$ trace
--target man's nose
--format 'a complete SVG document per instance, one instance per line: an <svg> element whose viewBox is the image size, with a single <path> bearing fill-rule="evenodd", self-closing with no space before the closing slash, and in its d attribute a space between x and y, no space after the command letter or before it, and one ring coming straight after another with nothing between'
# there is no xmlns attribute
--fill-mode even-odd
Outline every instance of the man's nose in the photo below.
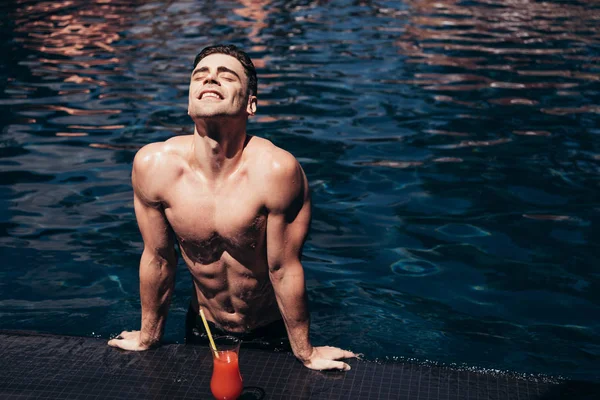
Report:
<svg viewBox="0 0 600 400"><path fill-rule="evenodd" d="M217 75L212 72L208 72L204 78L204 84L216 84L218 85L219 83L216 77L216 76Z"/></svg>

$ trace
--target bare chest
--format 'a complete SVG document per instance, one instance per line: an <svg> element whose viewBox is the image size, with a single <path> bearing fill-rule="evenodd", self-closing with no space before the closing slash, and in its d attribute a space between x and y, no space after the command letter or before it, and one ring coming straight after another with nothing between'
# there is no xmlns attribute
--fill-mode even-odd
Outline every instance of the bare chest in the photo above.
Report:
<svg viewBox="0 0 600 400"><path fill-rule="evenodd" d="M165 210L166 216L175 233L186 258L202 264L209 264L219 260L224 252L241 255L255 252L257 248L261 247L264 241L266 226L266 213L261 199L245 180L216 190L212 190L200 184L183 180L174 185L168 200L168 206Z"/></svg>

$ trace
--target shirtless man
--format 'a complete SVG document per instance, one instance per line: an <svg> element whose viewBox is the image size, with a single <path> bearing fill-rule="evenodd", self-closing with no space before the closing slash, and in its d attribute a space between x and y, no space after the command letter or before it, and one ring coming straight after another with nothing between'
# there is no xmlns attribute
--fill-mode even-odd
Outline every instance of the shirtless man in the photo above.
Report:
<svg viewBox="0 0 600 400"><path fill-rule="evenodd" d="M193 321L201 306L211 326L221 332L244 336L263 331L267 336L280 326L287 335L293 353L306 367L317 370L334 369L349 370L350 366L340 359L355 357L354 353L330 346L313 347L309 339L310 316L307 307L304 273L300 258L311 220L309 187L303 169L292 155L265 139L246 135L247 118L255 114L257 106L257 83L255 69L249 57L234 46L212 46L206 48L196 57L190 83L188 112L195 124L194 134L147 145L138 152L134 160L132 176L135 212L144 243L140 264L141 330L123 332L107 344L127 350L142 351L159 344L162 336L174 286L177 257L174 246L177 239L183 259L193 277L194 293L190 307Z"/></svg>

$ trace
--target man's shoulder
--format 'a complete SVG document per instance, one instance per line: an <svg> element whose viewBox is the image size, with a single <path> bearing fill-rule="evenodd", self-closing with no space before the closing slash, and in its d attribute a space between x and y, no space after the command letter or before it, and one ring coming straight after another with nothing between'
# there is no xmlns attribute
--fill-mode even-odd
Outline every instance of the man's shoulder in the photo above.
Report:
<svg viewBox="0 0 600 400"><path fill-rule="evenodd" d="M296 173L299 166L297 159L289 152L282 148L277 146L269 140L263 138L253 137L253 156L256 162L264 172L284 177L287 175Z"/></svg>
<svg viewBox="0 0 600 400"><path fill-rule="evenodd" d="M258 173L256 176L260 177L260 186L265 196L266 207L271 210L286 210L298 197L307 198L308 192L308 186L305 175L297 159L289 152L279 147L264 138L256 143L254 156Z"/></svg>
<svg viewBox="0 0 600 400"><path fill-rule="evenodd" d="M163 142L154 142L146 145L139 150L136 155L134 161L134 169L139 172L150 171L156 168L167 169L176 168L178 163L183 162L183 158L186 146L189 146L191 138L187 136L178 136L169 139Z"/></svg>
<svg viewBox="0 0 600 400"><path fill-rule="evenodd" d="M133 166L133 174L134 188L146 194L148 198L153 198L164 188L166 183L171 183L179 176L183 173L186 164L184 159L186 144L189 144L189 138L184 136L178 136L163 142L156 142L148 144L141 148L137 153L134 159Z"/></svg>

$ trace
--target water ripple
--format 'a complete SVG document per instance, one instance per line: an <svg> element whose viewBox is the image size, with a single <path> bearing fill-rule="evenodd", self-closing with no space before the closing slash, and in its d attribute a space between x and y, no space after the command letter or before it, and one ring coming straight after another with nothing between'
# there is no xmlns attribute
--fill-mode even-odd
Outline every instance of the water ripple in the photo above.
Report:
<svg viewBox="0 0 600 400"><path fill-rule="evenodd" d="M377 357L404 356L528 372L543 372L588 379L598 377L597 321L588 316L600 314L597 239L600 219L599 186L600 6L594 1L460 0L351 1L245 0L220 2L115 0L107 1L54 1L20 0L2 3L3 53L10 55L0 66L0 104L3 108L0 147L0 249L2 253L0 326L18 329L55 327L62 334L114 333L139 322L137 271L142 244L133 211L130 172L135 151L147 143L193 132L186 110L190 69L195 54L206 45L221 42L239 44L249 52L258 70L258 113L248 124L248 131L271 140L297 156L310 180L313 198L313 223L304 258L317 338ZM176 287L172 313L184 315L190 290L187 280ZM167 340L181 341L182 329L173 321L167 328Z"/></svg>

